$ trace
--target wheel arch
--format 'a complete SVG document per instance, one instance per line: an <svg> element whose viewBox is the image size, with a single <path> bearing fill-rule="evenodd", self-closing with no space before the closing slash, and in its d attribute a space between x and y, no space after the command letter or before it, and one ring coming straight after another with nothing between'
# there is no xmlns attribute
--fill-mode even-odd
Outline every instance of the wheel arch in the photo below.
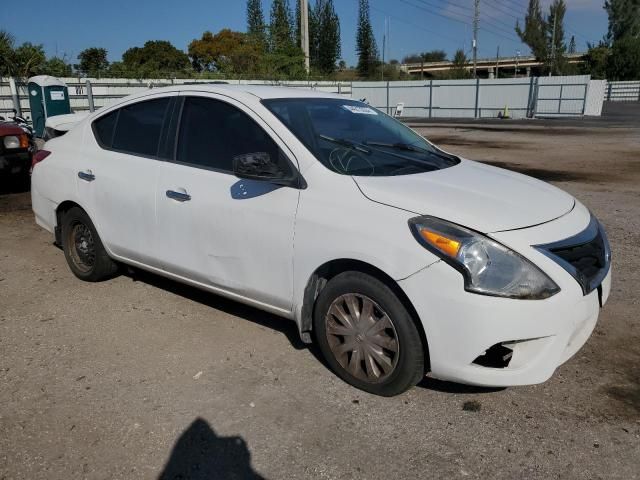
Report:
<svg viewBox="0 0 640 480"><path fill-rule="evenodd" d="M369 263L359 260L343 258L329 261L318 267L311 275L307 281L304 291L303 300L299 322L300 335L303 342L311 343L314 310L318 296L329 280L342 273L349 271L355 271L367 274L377 279L391 289L408 311L419 333L425 356L425 371L429 366L429 349L425 331L419 316L412 303L398 283L381 269Z"/></svg>
<svg viewBox="0 0 640 480"><path fill-rule="evenodd" d="M57 246L62 246L62 221L64 214L72 208L76 207L81 209L86 212L86 210L81 205L74 201L70 200L65 200L59 204L56 208L55 212L56 224L54 227L55 242Z"/></svg>

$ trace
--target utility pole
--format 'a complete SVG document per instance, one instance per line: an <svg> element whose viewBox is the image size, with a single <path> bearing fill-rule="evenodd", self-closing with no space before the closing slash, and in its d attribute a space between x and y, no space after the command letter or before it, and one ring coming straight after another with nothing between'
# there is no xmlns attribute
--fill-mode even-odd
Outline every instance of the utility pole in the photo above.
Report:
<svg viewBox="0 0 640 480"><path fill-rule="evenodd" d="M383 82L384 80L385 57L385 56L387 37L387 17L385 17L383 36L382 58L381 79Z"/></svg>
<svg viewBox="0 0 640 480"><path fill-rule="evenodd" d="M305 61L305 70L308 75L310 71L310 59L309 36L309 23L308 21L309 17L308 4L308 0L299 0L301 6L300 10L301 14L300 25L301 23L301 47L304 53Z"/></svg>
<svg viewBox="0 0 640 480"><path fill-rule="evenodd" d="M499 77L499 65L500 51L500 47L498 44L497 48L496 61L495 78L498 79Z"/></svg>
<svg viewBox="0 0 640 480"><path fill-rule="evenodd" d="M554 68L555 60L555 54L556 44L555 40L556 34L557 10L557 7L554 16L553 29L552 38L551 59L551 63L549 71L549 78L552 74L553 68Z"/></svg>
<svg viewBox="0 0 640 480"><path fill-rule="evenodd" d="M479 21L479 6L480 0L474 0L474 7L473 30L473 77L477 79L477 48Z"/></svg>

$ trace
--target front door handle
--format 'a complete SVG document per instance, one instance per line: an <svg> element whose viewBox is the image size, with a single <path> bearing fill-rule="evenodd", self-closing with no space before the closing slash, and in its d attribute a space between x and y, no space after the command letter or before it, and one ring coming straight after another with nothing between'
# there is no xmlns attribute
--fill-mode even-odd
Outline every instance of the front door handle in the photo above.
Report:
<svg viewBox="0 0 640 480"><path fill-rule="evenodd" d="M90 182L94 181L96 177L95 176L90 169L85 171L82 171L78 172L78 177L83 180Z"/></svg>
<svg viewBox="0 0 640 480"><path fill-rule="evenodd" d="M191 200L191 196L185 191L181 192L182 191L167 190L165 195L169 198L182 202L190 201Z"/></svg>

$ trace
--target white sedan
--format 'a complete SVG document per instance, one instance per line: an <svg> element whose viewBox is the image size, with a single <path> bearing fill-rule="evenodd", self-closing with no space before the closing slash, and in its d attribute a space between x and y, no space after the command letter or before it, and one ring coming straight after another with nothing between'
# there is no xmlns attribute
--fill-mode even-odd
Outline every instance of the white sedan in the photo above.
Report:
<svg viewBox="0 0 640 480"><path fill-rule="evenodd" d="M81 120L66 135L49 141L33 160L32 201L37 223L55 235L75 276L85 281L100 281L116 275L119 264L127 264L243 302L295 321L304 342L316 342L331 368L348 383L375 394L390 396L403 392L420 381L427 372L437 378L489 387L543 383L588 340L611 288L610 252L604 228L586 208L565 192L538 180L464 159L442 151L399 122L366 104L320 92L269 87L190 85L156 89L124 99Z"/></svg>

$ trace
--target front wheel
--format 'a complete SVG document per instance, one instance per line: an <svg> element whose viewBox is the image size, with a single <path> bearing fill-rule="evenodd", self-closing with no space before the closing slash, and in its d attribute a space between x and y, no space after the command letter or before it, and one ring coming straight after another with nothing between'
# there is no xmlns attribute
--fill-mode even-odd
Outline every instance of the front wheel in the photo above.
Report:
<svg viewBox="0 0 640 480"><path fill-rule="evenodd" d="M389 287L374 277L360 272L345 272L331 279L319 295L314 312L314 328L318 345L326 360L337 375L353 386L377 395L390 396L400 394L415 385L424 375L425 351L418 331L407 309Z"/></svg>
<svg viewBox="0 0 640 480"><path fill-rule="evenodd" d="M85 211L77 207L73 207L64 214L62 222L62 241L65 257L70 268L77 277L84 281L95 282L113 277L117 272L118 266L108 255L91 220Z"/></svg>

